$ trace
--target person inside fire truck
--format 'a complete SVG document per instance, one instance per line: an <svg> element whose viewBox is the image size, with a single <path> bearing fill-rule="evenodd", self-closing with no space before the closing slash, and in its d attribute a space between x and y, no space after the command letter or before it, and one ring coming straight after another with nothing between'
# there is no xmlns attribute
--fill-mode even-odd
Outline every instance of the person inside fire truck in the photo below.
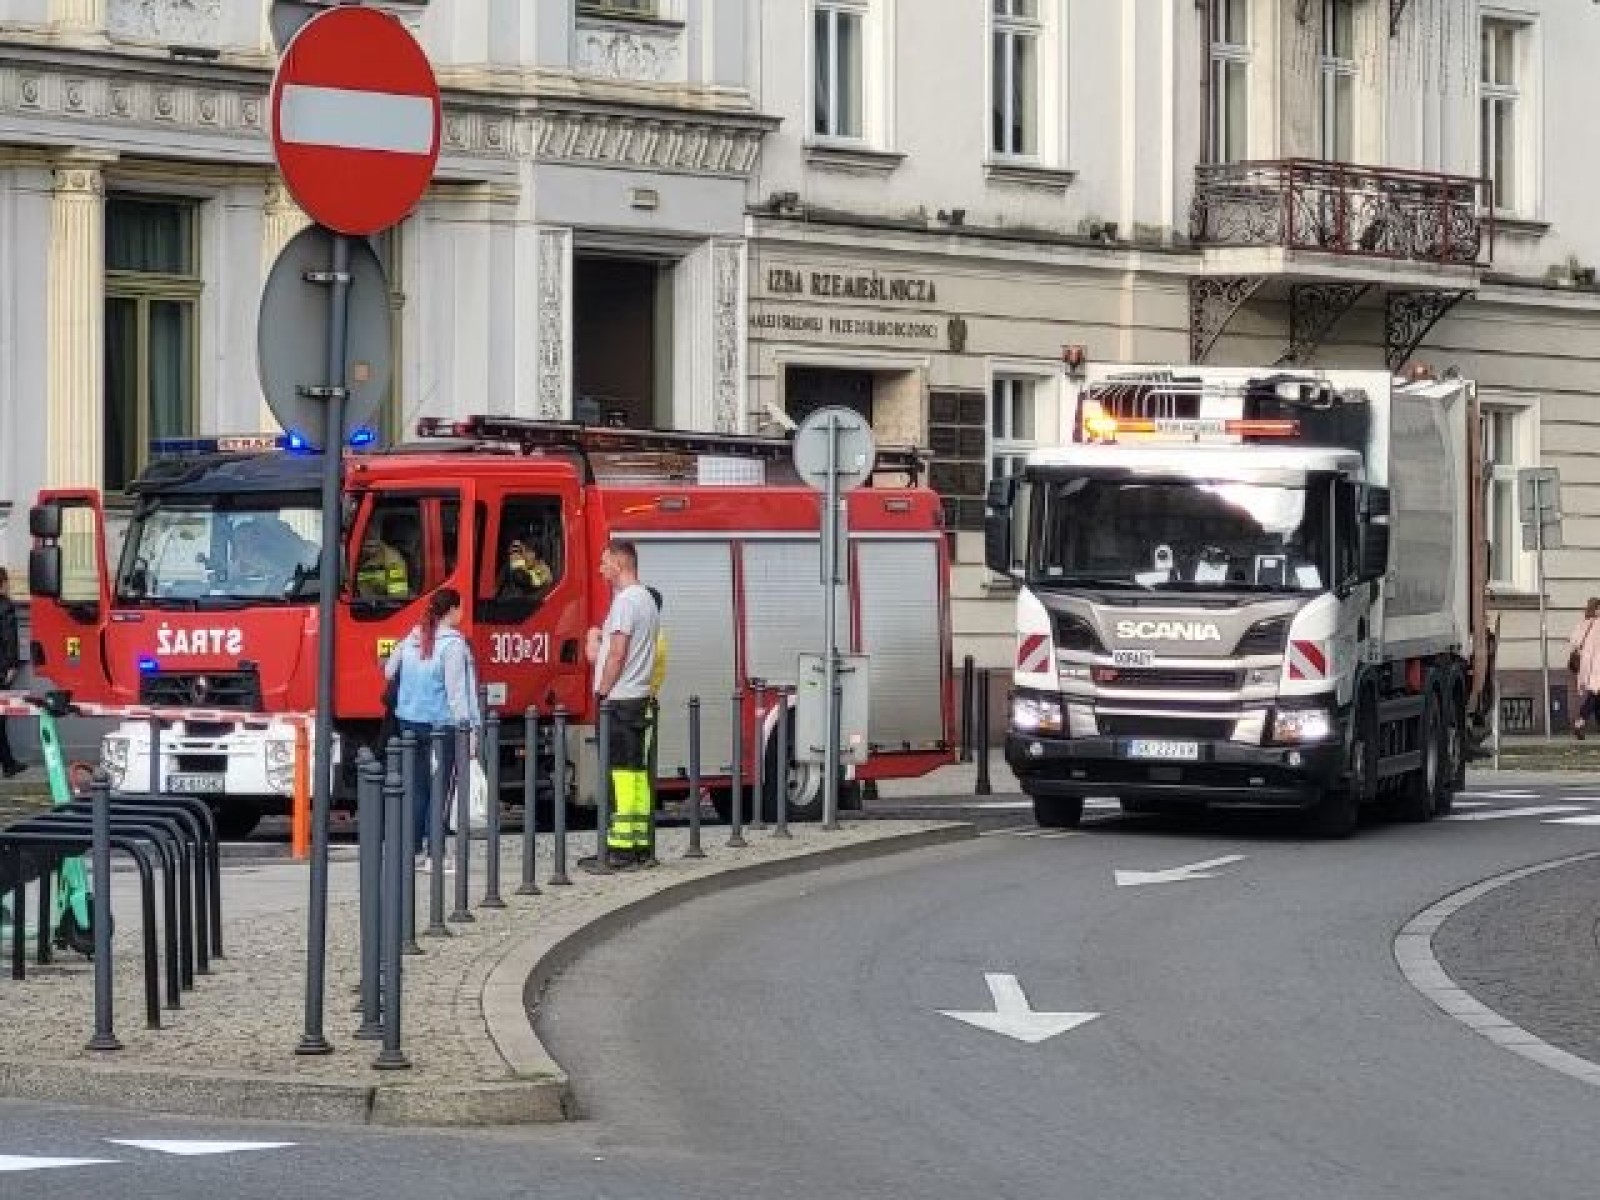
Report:
<svg viewBox="0 0 1600 1200"><path fill-rule="evenodd" d="M295 585L296 581L308 573L315 573L321 552L315 544L301 537L278 516L262 513L239 523L232 531L232 564L227 576L237 585L243 583L254 585L248 594L263 596L282 595Z"/></svg>
<svg viewBox="0 0 1600 1200"><path fill-rule="evenodd" d="M500 597L534 597L542 594L554 582L554 573L535 542L518 538L512 541L507 548L498 591Z"/></svg>
<svg viewBox="0 0 1600 1200"><path fill-rule="evenodd" d="M368 525L357 566L356 595L364 599L407 599L410 595L409 571L404 557L379 532L375 521Z"/></svg>

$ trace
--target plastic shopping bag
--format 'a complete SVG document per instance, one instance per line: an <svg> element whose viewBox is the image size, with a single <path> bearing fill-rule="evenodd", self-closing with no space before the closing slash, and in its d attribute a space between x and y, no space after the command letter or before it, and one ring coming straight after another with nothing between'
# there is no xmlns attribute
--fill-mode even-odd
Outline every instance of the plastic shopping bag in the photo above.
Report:
<svg viewBox="0 0 1600 1200"><path fill-rule="evenodd" d="M469 805L469 828L486 828L488 818L489 789L485 772L480 762L475 757L471 763Z"/></svg>

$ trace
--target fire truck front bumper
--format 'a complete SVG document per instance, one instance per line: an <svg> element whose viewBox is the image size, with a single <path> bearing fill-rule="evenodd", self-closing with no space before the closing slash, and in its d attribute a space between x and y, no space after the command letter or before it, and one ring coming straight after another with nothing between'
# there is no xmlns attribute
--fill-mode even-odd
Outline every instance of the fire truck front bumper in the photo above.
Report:
<svg viewBox="0 0 1600 1200"><path fill-rule="evenodd" d="M195 727L177 721L162 728L158 767L162 789L167 793L218 799L223 797L248 798L266 802L269 810L281 804L286 806L293 787L295 732L291 725L274 722L264 728L234 727ZM108 773L114 793L143 794L149 789L151 777L149 725L141 720L124 723L101 740L101 765Z"/></svg>
<svg viewBox="0 0 1600 1200"><path fill-rule="evenodd" d="M1340 782L1345 763L1341 743L1292 746L1258 746L1223 740L1182 741L1105 736L1070 738L1012 731L1006 737L1006 760L1026 794L1069 797L1112 796L1162 807L1309 808L1319 800L1324 791Z"/></svg>

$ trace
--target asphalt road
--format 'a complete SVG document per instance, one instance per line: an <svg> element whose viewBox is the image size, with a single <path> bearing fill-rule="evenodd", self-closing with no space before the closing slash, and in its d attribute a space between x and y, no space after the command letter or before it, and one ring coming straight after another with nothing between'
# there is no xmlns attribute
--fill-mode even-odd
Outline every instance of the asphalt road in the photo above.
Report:
<svg viewBox="0 0 1600 1200"><path fill-rule="evenodd" d="M1134 1198L1593 1197L1600 1168L1596 1090L1509 1053L1453 1022L1407 984L1393 961L1392 937L1414 913L1463 886L1512 868L1600 848L1600 827L1548 823L1571 813L1600 813L1600 789L1471 797L1457 819L1424 827L1373 825L1347 844L1306 841L1286 822L1171 823L1096 809L1082 834L1038 834L1017 807L976 809L987 836L965 845L733 891L655 918L591 954L557 983L539 1020L542 1034L575 1078L588 1120L563 1128L460 1135L223 1125L0 1105L0 1196L81 1198L336 1195L348 1197L701 1197ZM940 1014L995 1009L985 974L1013 974L1036 1010L1098 1015L1031 1046ZM293 1144L192 1156L110 1142L174 1138ZM1232 857L1201 879L1119 888L1114 871L1155 871ZM39 1170L25 1155L113 1161Z"/></svg>

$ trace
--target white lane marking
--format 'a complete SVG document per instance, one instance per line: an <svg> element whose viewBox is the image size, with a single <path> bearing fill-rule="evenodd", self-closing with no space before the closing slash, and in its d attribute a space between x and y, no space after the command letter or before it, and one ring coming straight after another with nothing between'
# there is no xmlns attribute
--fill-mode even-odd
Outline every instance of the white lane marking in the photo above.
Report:
<svg viewBox="0 0 1600 1200"><path fill-rule="evenodd" d="M1012 836L1024 838L1032 838L1041 836L1045 831L1038 828L1024 828L1020 829L1006 831Z"/></svg>
<svg viewBox="0 0 1600 1200"><path fill-rule="evenodd" d="M1443 820L1469 822L1544 816L1583 811L1581 806L1569 805L1537 805L1507 809L1500 809L1447 816Z"/></svg>
<svg viewBox="0 0 1600 1200"><path fill-rule="evenodd" d="M280 103L279 129L282 140L291 144L421 155L429 154L434 144L434 107L428 97L296 84L284 86Z"/></svg>
<svg viewBox="0 0 1600 1200"><path fill-rule="evenodd" d="M1027 811L1033 808L1032 801L1027 800L1021 801L991 801L964 803L957 806L963 809L1005 811Z"/></svg>
<svg viewBox="0 0 1600 1200"><path fill-rule="evenodd" d="M1542 822L1548 824L1572 825L1577 826L1600 826L1600 814L1588 814L1580 816L1556 818Z"/></svg>
<svg viewBox="0 0 1600 1200"><path fill-rule="evenodd" d="M42 1157L0 1154L0 1173L15 1172L114 1164L117 1160Z"/></svg>
<svg viewBox="0 0 1600 1200"><path fill-rule="evenodd" d="M1492 807L1493 803L1490 801L1457 799L1453 801L1453 807L1465 809L1478 809Z"/></svg>
<svg viewBox="0 0 1600 1200"><path fill-rule="evenodd" d="M998 1033L1028 1044L1036 1044L1098 1018L1099 1013L1040 1012L1034 1011L1015 975L1000 973L985 973L985 979L994 1001L995 1012L938 1010L942 1014L978 1028Z"/></svg>
<svg viewBox="0 0 1600 1200"><path fill-rule="evenodd" d="M243 1152L293 1147L295 1143L283 1142L244 1142L177 1140L141 1140L107 1139L110 1143L169 1155L186 1157L231 1154Z"/></svg>
<svg viewBox="0 0 1600 1200"><path fill-rule="evenodd" d="M1215 869L1243 861L1246 856L1235 854L1164 870L1147 871L1115 870L1114 876L1117 887L1124 887L1185 882L1216 877Z"/></svg>
<svg viewBox="0 0 1600 1200"><path fill-rule="evenodd" d="M1056 840L1081 836L1077 831L1058 831L1054 832L1040 834L1039 840Z"/></svg>
<svg viewBox="0 0 1600 1200"><path fill-rule="evenodd" d="M1467 798L1493 800L1500 799L1523 800L1536 799L1539 794L1529 791L1469 791L1463 794Z"/></svg>

